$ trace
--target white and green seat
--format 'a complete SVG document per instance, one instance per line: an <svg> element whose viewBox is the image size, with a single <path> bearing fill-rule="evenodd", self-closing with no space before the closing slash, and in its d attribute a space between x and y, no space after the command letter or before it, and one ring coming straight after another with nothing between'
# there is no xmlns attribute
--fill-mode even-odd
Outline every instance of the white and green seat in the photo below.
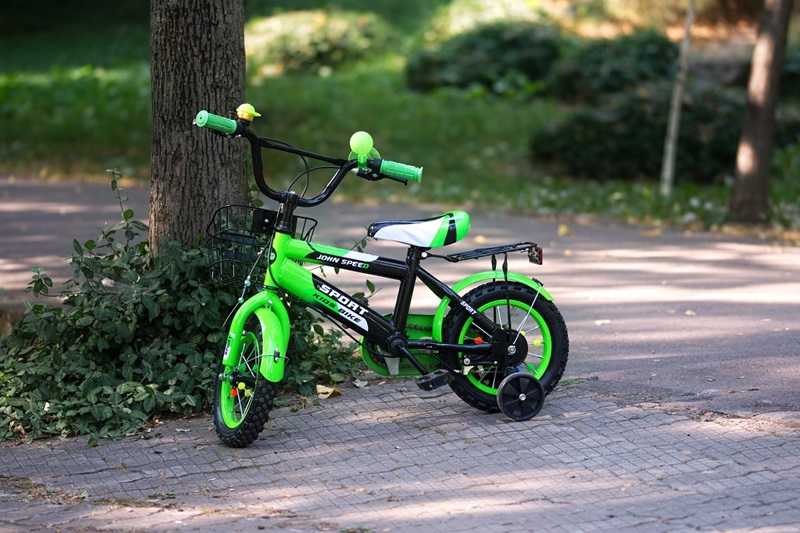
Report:
<svg viewBox="0 0 800 533"><path fill-rule="evenodd" d="M385 221L373 223L368 229L368 236L378 239L392 241L412 246L431 248L446 246L459 241L466 236L470 227L470 215L464 211L456 210L434 217L416 220Z"/></svg>

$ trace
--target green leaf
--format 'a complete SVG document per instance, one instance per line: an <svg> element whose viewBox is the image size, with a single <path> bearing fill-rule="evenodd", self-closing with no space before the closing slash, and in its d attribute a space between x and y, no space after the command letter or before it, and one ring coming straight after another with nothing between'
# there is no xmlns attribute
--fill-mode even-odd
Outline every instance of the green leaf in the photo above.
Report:
<svg viewBox="0 0 800 533"><path fill-rule="evenodd" d="M127 394L135 390L139 385L138 383L130 381L119 384L116 388L116 391L120 394Z"/></svg>
<svg viewBox="0 0 800 533"><path fill-rule="evenodd" d="M159 315L160 311L160 307L156 301L151 297L146 295L142 297L142 303L148 311L148 316L151 320L155 318Z"/></svg>
<svg viewBox="0 0 800 533"><path fill-rule="evenodd" d="M103 421L109 419L114 414L110 406L100 404L96 404L91 406L90 411L92 415L95 419L99 421Z"/></svg>

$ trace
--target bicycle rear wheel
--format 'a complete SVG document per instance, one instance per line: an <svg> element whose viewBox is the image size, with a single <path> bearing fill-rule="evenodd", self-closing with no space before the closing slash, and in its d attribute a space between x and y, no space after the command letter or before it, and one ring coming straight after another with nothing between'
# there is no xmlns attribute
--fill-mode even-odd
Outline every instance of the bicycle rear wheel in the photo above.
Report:
<svg viewBox="0 0 800 533"><path fill-rule="evenodd" d="M530 373L540 381L546 394L554 389L562 377L568 358L569 341L566 325L557 307L530 287L516 282L495 281L478 286L463 297L466 303L494 321L513 342L515 353L510 356L509 366L517 370ZM498 389L506 376L506 369L496 365L473 365L465 363L465 356L460 352L452 352L446 356L445 362L451 367L460 371L449 385L461 399L474 407L489 412L499 412L497 400ZM448 314L443 325L443 337L446 343L467 344L493 341L473 325L473 319L463 307L459 306Z"/></svg>
<svg viewBox="0 0 800 533"><path fill-rule="evenodd" d="M274 404L276 385L266 379L260 374L259 367L263 353L261 323L252 315L246 322L241 351L237 357L229 357L229 364L224 366L221 362L215 386L215 396L213 408L213 418L216 431L220 439L226 446L240 448L250 445L264 428Z"/></svg>

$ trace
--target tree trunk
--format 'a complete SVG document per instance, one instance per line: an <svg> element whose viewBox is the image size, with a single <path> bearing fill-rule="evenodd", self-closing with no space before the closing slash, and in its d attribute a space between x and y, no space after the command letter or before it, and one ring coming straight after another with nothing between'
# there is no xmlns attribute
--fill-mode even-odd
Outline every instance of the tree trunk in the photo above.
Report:
<svg viewBox="0 0 800 533"><path fill-rule="evenodd" d="M685 25L685 33L681 43L677 74L672 96L665 142L660 185L660 193L662 197L669 197L672 193L674 182L674 171L680 122L681 108L683 100L683 94L687 78L689 49L691 40L691 33L695 15L695 0L689 0Z"/></svg>
<svg viewBox="0 0 800 533"><path fill-rule="evenodd" d="M729 215L732 220L747 223L764 222L768 203L768 182L772 152L775 112L778 103L780 71L782 66L792 0L766 0L754 49L748 89L748 97L736 163L736 177L729 205Z"/></svg>
<svg viewBox="0 0 800 533"><path fill-rule="evenodd" d="M155 256L164 240L177 240L187 248L197 244L215 208L223 204L244 202L248 196L243 143L224 139L193 126L192 121L201 108L225 116L243 101L245 89L244 11L242 0L151 0L151 62L152 126L150 205L150 239L151 255Z"/></svg>

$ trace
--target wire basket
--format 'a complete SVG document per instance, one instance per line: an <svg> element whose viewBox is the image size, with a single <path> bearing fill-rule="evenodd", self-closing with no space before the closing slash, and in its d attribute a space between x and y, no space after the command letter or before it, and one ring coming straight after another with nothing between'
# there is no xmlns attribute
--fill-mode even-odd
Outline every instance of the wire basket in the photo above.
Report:
<svg viewBox="0 0 800 533"><path fill-rule="evenodd" d="M277 218L277 212L245 205L227 205L216 210L206 232L206 243L208 247L211 276L212 280L218 284L241 288L249 275L251 285L261 290L269 263L268 259L269 255L268 251ZM307 217L293 216L292 231L295 238L310 241L318 221Z"/></svg>

